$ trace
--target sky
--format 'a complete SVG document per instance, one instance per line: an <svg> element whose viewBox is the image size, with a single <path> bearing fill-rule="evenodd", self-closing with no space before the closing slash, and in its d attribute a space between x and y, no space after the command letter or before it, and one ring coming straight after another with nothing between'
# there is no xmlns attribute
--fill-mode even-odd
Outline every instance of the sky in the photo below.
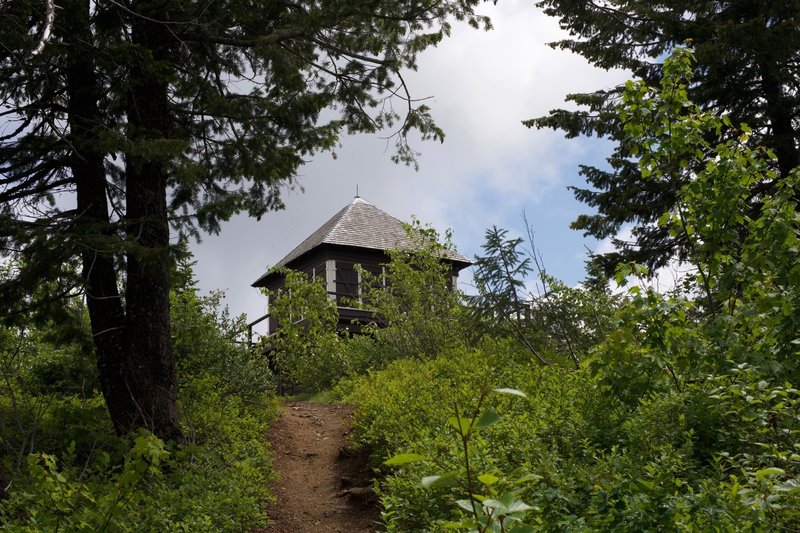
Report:
<svg viewBox="0 0 800 533"><path fill-rule="evenodd" d="M224 224L220 233L191 246L197 262L195 271L201 291L224 290L226 303L233 314L246 313L250 321L266 313L266 298L249 285L355 197L357 189L361 197L401 220L410 220L412 216L441 230L452 229L455 246L470 259L480 253L486 229L495 226L509 230L510 235L525 237L524 211L535 232L535 244L549 273L574 286L584 278L584 263L588 250L608 249L608 243L599 243L569 228L570 222L590 209L575 200L567 186L584 184L578 173L578 164L602 165L611 145L595 138L565 139L562 132L528 129L521 121L544 115L554 108L571 108L564 100L566 94L612 87L629 77L625 71L606 71L591 67L581 56L548 47L547 43L566 37L555 19L546 16L528 0L504 0L498 4L484 3L479 11L490 16L495 29L485 32L454 23L452 36L418 57L418 71L403 74L414 98L427 97L434 118L447 134L444 143L414 141L413 148L420 153L418 170L390 162L394 146L378 135L343 136L335 157L330 152L317 155L299 170L298 187L284 192L285 210L266 214L260 221L241 215ZM463 271L459 281L463 290L470 292L471 271Z"/></svg>

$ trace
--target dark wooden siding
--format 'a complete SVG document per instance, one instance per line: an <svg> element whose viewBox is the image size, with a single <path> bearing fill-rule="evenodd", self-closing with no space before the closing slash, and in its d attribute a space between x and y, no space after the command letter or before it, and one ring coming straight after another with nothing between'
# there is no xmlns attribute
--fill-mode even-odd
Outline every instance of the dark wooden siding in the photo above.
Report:
<svg viewBox="0 0 800 533"><path fill-rule="evenodd" d="M330 245L322 245L288 264L288 268L305 272L310 278L319 277L326 280L326 260L335 260L335 280L334 287L327 287L330 297L335 298L339 311L338 328L357 332L361 326L373 320L373 313L352 307L360 298L359 276L355 265L359 265L376 277L379 284L383 284L383 267L389 260L388 254L381 250L368 249ZM276 291L284 287L284 276L274 275L265 280L263 284L269 291ZM269 317L268 334L276 332L279 326L273 317ZM459 269L453 264L452 273L456 277ZM269 303L271 308L272 298Z"/></svg>

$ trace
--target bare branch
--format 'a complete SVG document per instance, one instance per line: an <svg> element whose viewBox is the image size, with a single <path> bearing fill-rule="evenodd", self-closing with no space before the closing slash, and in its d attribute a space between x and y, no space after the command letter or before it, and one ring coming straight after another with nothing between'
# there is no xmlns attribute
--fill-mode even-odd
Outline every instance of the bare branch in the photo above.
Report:
<svg viewBox="0 0 800 533"><path fill-rule="evenodd" d="M50 36L54 22L55 14L55 7L54 0L45 0L45 24L43 32L39 42L31 54L37 55L42 52Z"/></svg>

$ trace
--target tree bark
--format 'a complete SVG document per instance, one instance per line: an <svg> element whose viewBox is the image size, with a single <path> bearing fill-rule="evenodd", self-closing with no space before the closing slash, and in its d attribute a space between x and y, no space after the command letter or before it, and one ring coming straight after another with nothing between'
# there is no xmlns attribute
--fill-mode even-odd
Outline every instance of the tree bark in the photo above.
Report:
<svg viewBox="0 0 800 533"><path fill-rule="evenodd" d="M103 125L99 106L102 91L92 56L81 48L93 42L89 21L89 0L75 0L65 14L69 19L66 38L71 47L67 75L68 81L70 140L74 149L70 164L76 186L78 215L75 224L83 267L83 274L101 387L115 429L120 436L143 426L165 440L182 440L177 407L177 380L170 335L169 308L169 236L166 202L166 166L163 158L129 154L126 159L127 243L123 242L110 217L104 159L106 154L98 134ZM140 143L163 137L167 129L167 85L152 71L149 54L142 50L130 70L130 92L128 100L129 128ZM118 286L118 260L124 245L127 252L127 280L124 302ZM151 29L134 26L134 43L146 49Z"/></svg>
<svg viewBox="0 0 800 533"><path fill-rule="evenodd" d="M128 238L126 305L130 359L126 369L125 383L136 403L136 410L125 412L122 424L131 428L144 425L162 438L182 440L177 407L177 376L170 334L169 276L170 269L167 205L167 184L169 156L162 153L154 144L169 137L170 131L168 84L163 75L157 71L157 63L167 57L170 36L165 25L151 20L163 20L164 13L154 13L152 17L136 17L132 23L132 42L136 45L130 73L127 107L129 134L136 148L126 155L126 218Z"/></svg>
<svg viewBox="0 0 800 533"><path fill-rule="evenodd" d="M123 413L134 409L134 401L124 387L127 359L126 327L121 295L118 288L114 257L120 243L110 222L104 164L105 154L100 145L98 131L102 124L102 117L98 106L101 90L91 55L82 48L93 41L89 23L89 0L74 0L64 11L65 39L69 47L69 60L67 69L68 113L72 151L70 165L76 187L77 205L77 217L75 223L76 243L80 248L82 271L101 388L113 422L118 433L126 433L130 428L120 422L125 418Z"/></svg>
<svg viewBox="0 0 800 533"><path fill-rule="evenodd" d="M800 153L798 153L797 140L798 136L793 124L793 110L788 99L784 94L784 89L776 72L780 68L766 57L760 57L761 88L766 102L766 113L773 141L774 150L778 160L778 165L781 177L786 178L800 163Z"/></svg>

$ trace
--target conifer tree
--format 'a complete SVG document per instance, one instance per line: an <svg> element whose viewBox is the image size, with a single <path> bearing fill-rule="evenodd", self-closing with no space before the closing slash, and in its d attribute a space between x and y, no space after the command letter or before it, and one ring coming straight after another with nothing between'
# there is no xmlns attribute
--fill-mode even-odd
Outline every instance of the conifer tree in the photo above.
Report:
<svg viewBox="0 0 800 533"><path fill-rule="evenodd" d="M396 134L398 162L414 161L405 136L414 129L425 139L442 139L443 133L432 120L426 107L412 100L400 73L416 66L416 54L447 36L452 18L488 28L488 20L473 13L478 0L246 1L123 0L119 2L61 1L51 20L40 0L22 0L0 4L0 237L3 253L15 255L16 271L0 288L1 315L12 318L21 305L40 304L26 297L41 279L71 279L85 292L103 394L118 433L145 426L165 438L181 439L176 404L176 373L169 332L170 236L219 230L220 223L241 210L257 217L281 206L280 189L292 184L298 169L311 154L332 149L343 132L375 132L387 127Z"/></svg>
<svg viewBox="0 0 800 533"><path fill-rule="evenodd" d="M544 0L537 3L549 15L559 18L561 27L571 33L570 38L550 44L554 47L578 53L600 68L625 68L651 85L657 85L661 72L661 60L677 46L690 41L696 57L694 80L689 90L691 98L705 109L727 114L735 125L746 122L753 130L754 140L775 153L775 166L783 178L800 163L800 95L797 88L800 81L800 5L797 1L735 0L728 1L642 0L597 1L575 0ZM671 236L665 228L654 223L675 205L678 190L693 175L690 167L666 180L642 179L629 143L624 141L615 111L623 88L619 87L566 97L581 107L578 111L553 110L546 116L526 121L528 127L562 129L568 137L593 134L617 142L605 169L584 165L579 170L590 186L572 188L577 198L598 212L579 216L572 227L600 239L616 236L623 226L632 223L634 243L621 243L621 252L598 258L607 273L611 273L619 261L636 261L653 268L666 264L673 257L686 258L687 244L684 238ZM770 193L769 184L754 190L751 200L755 212L763 195Z"/></svg>

